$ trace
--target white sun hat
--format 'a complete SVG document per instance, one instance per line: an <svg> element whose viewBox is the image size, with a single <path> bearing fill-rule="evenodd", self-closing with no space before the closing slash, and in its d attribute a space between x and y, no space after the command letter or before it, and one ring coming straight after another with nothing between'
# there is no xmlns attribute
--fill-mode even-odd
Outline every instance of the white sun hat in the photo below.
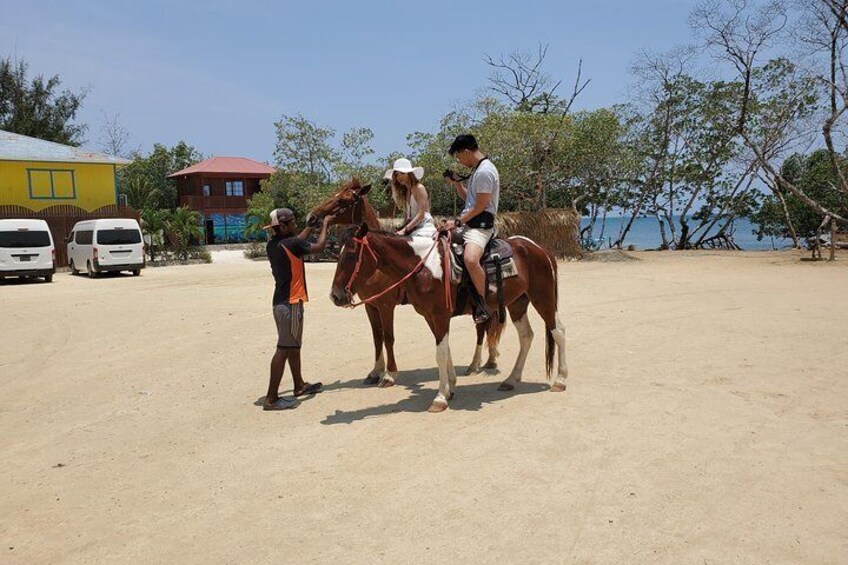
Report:
<svg viewBox="0 0 848 565"><path fill-rule="evenodd" d="M400 158L395 161L391 169L387 170L383 177L386 179L391 179L394 172L409 173L413 173L417 180L421 180L424 174L424 167L413 167L411 161L405 158Z"/></svg>

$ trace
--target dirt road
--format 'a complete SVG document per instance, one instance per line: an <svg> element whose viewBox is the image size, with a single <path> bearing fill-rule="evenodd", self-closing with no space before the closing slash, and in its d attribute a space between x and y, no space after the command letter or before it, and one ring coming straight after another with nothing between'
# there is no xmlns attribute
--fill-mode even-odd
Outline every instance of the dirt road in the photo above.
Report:
<svg viewBox="0 0 848 565"><path fill-rule="evenodd" d="M373 361L366 313L335 308L327 298L333 265L307 265L312 300L306 310L304 365L308 380L323 380L328 390L289 412L265 413L259 408L274 342L270 272L264 263L238 262L145 270L142 276L91 280L59 273L52 284L0 285L0 563L68 563L845 563L848 547L848 257L835 264L801 264L793 254L640 254L634 263L561 263L561 316L566 325L571 378L566 394L547 393L543 372L544 335L536 313L530 315L536 335L523 382L513 394L495 391L517 354L516 330L507 327L502 344L501 373L462 377L450 410L438 416L425 412L436 390L435 349L425 324L408 306L397 311L399 385L387 390L360 386ZM454 360L462 372L473 353L473 326L468 318L455 320L451 338Z"/></svg>

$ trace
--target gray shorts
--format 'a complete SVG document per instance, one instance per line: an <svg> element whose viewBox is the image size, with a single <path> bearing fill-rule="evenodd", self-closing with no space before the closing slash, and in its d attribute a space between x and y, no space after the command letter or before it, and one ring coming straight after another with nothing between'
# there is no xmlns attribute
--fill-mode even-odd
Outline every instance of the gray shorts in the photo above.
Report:
<svg viewBox="0 0 848 565"><path fill-rule="evenodd" d="M292 348L300 348L302 343L303 320L304 312L302 301L294 304L281 304L273 306L273 311L278 333L278 338L277 347L289 349Z"/></svg>

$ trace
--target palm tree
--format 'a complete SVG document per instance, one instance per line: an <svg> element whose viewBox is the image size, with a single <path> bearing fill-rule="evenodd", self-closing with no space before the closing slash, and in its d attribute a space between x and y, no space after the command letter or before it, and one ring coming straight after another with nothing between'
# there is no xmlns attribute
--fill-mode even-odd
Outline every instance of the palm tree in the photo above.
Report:
<svg viewBox="0 0 848 565"><path fill-rule="evenodd" d="M167 230L173 234L177 240L177 251L182 260L187 260L190 247L193 239L200 239L203 235L203 230L200 224L200 214L186 206L181 206L170 213L166 221Z"/></svg>
<svg viewBox="0 0 848 565"><path fill-rule="evenodd" d="M141 177L134 177L128 179L122 192L127 198L128 204L138 210L158 208L161 193L159 189L152 187L148 179Z"/></svg>
<svg viewBox="0 0 848 565"><path fill-rule="evenodd" d="M151 208L145 208L140 212L142 228L143 232L150 237L150 242L149 253L151 261L155 261L155 251L162 245L164 232L166 228L169 215L168 210L158 210Z"/></svg>

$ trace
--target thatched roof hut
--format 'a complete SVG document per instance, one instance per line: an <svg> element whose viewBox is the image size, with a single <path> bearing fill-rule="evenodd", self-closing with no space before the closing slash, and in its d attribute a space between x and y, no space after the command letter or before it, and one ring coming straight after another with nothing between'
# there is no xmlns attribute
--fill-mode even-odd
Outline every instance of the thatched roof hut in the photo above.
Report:
<svg viewBox="0 0 848 565"><path fill-rule="evenodd" d="M509 212L498 214L496 222L499 236L504 238L516 235L521 235L527 237L549 249L559 258L572 259L578 259L582 257L581 247L579 243L580 215L571 209L547 209L536 212ZM392 218L381 218L382 229L393 230L398 228L399 220ZM437 223L441 222L442 218L436 218Z"/></svg>

